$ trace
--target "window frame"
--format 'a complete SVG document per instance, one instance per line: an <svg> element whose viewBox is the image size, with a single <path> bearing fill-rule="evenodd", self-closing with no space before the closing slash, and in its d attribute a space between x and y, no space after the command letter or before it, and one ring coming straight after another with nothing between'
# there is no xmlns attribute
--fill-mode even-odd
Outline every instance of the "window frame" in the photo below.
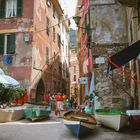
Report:
<svg viewBox="0 0 140 140"><path fill-rule="evenodd" d="M5 12L5 16L6 18L15 17L17 16L17 0L6 0L6 4L5 7L6 5ZM13 9L12 10L12 8L13 8Z"/></svg>
<svg viewBox="0 0 140 140"><path fill-rule="evenodd" d="M16 37L15 33L10 33L12 34L0 34L0 35L3 39L3 42L0 43L3 44L2 52L0 51L1 52L0 55L6 55L15 54L16 44L15 45Z"/></svg>
<svg viewBox="0 0 140 140"><path fill-rule="evenodd" d="M73 81L76 82L76 75L74 73L73 77Z"/></svg>
<svg viewBox="0 0 140 140"><path fill-rule="evenodd" d="M50 26L50 22L49 17L46 17L46 32L49 36L50 31L49 26Z"/></svg>
<svg viewBox="0 0 140 140"><path fill-rule="evenodd" d="M49 49L50 48L46 47L46 64L49 64Z"/></svg>
<svg viewBox="0 0 140 140"><path fill-rule="evenodd" d="M16 1L16 8L15 15L12 14L12 16L8 16L7 13L7 9L6 11L7 7L8 9L7 4L9 0L1 0L0 11L0 19L5 18L11 18L18 17L22 16L23 10L23 0L13 0L11 1Z"/></svg>

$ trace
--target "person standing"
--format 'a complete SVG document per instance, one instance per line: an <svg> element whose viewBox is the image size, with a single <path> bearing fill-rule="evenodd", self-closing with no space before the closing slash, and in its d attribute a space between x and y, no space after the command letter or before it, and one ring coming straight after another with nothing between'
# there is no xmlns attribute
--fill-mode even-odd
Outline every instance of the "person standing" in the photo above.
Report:
<svg viewBox="0 0 140 140"><path fill-rule="evenodd" d="M59 117L61 117L61 111L64 110L63 107L63 97L61 93L59 92L58 92L55 98L56 103L56 107L55 114L57 115L58 113Z"/></svg>
<svg viewBox="0 0 140 140"><path fill-rule="evenodd" d="M48 105L49 105L50 99L50 97L48 93L46 92L44 96L44 100L47 104Z"/></svg>

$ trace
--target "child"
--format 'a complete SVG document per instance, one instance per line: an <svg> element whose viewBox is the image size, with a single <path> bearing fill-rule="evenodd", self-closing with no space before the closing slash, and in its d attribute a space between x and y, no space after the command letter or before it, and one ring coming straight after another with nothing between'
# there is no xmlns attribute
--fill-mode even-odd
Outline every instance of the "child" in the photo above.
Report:
<svg viewBox="0 0 140 140"><path fill-rule="evenodd" d="M70 106L70 102L68 98L66 100L66 110L69 110Z"/></svg>

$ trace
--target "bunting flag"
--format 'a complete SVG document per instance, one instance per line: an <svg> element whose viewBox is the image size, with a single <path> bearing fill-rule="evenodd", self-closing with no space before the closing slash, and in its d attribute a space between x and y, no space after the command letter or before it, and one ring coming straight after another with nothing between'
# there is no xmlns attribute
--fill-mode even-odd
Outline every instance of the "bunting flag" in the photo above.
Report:
<svg viewBox="0 0 140 140"><path fill-rule="evenodd" d="M92 91L96 90L94 88L94 72L92 72L92 76L90 86L90 95L92 92L94 96L94 92Z"/></svg>
<svg viewBox="0 0 140 140"><path fill-rule="evenodd" d="M89 93L88 89L89 91L88 86L88 84L85 85L85 92L87 97Z"/></svg>
<svg viewBox="0 0 140 140"><path fill-rule="evenodd" d="M89 0L85 0L84 3L84 8L82 14L81 20L81 24L83 24L85 20L85 16L88 11L89 7Z"/></svg>

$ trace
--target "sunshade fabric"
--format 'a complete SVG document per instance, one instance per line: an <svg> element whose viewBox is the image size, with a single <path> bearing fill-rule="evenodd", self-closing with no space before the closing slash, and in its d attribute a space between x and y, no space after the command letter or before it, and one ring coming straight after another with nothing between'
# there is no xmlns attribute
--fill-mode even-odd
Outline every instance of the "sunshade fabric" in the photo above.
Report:
<svg viewBox="0 0 140 140"><path fill-rule="evenodd" d="M119 67L125 64L131 60L137 57L140 53L140 40L136 42L130 46L117 53L109 58L109 70L112 70L116 68L117 65Z"/></svg>
<svg viewBox="0 0 140 140"><path fill-rule="evenodd" d="M0 74L5 74L3 70L0 68Z"/></svg>
<svg viewBox="0 0 140 140"><path fill-rule="evenodd" d="M16 88L20 87L20 83L13 78L7 75L4 75L0 74L0 83L7 87L12 87Z"/></svg>

